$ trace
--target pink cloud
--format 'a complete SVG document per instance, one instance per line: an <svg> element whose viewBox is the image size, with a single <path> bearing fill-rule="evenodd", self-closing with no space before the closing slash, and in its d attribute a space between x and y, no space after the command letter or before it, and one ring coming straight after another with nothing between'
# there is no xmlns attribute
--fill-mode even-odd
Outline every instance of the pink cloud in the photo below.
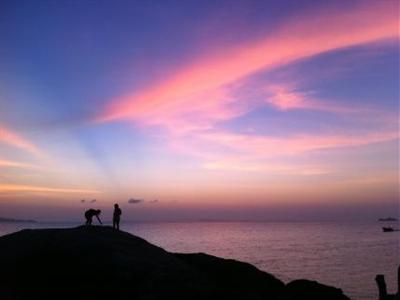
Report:
<svg viewBox="0 0 400 300"><path fill-rule="evenodd" d="M0 167L9 167L14 168L31 169L40 169L40 167L32 164L18 162L14 161L2 160L0 158Z"/></svg>
<svg viewBox="0 0 400 300"><path fill-rule="evenodd" d="M208 169L239 169L251 171L273 171L277 173L288 171L288 166L295 167L292 162L290 165L284 162L286 158L294 157L301 160L307 157L309 153L333 149L342 149L391 141L398 139L400 134L396 131L369 132L364 134L308 135L296 135L284 137L274 137L262 135L250 135L212 130L214 131L201 132L176 138L169 139L169 145L174 151L184 154L189 154L203 161L202 166ZM318 170L326 171L324 166L312 166L309 168L295 168L304 173L308 170L312 173ZM231 167L227 167L230 163ZM273 163L269 160L272 159Z"/></svg>
<svg viewBox="0 0 400 300"><path fill-rule="evenodd" d="M277 174L308 176L329 174L333 172L332 168L324 166L318 165L300 165L279 163L263 162L251 161L244 159L228 159L228 160L221 158L220 160L207 162L202 165L205 169L221 171L258 172L270 173Z"/></svg>
<svg viewBox="0 0 400 300"><path fill-rule="evenodd" d="M210 123L243 113L243 111L233 111L228 105L233 101L228 97L221 96L221 91L224 87L259 71L272 69L297 60L307 58L324 52L371 42L379 40L398 37L398 25L397 14L393 13L393 6L384 2L363 2L362 5L345 12L326 11L289 21L274 34L260 41L230 50L218 56L206 56L183 69L164 81L153 85L145 89L114 99L105 111L96 120L102 122L117 120L132 120L140 124L152 124L157 119L162 119L168 124L171 118L175 118L182 114L196 114L196 118L201 118ZM296 99L286 99L286 104L281 101L281 105L296 105Z"/></svg>
<svg viewBox="0 0 400 300"><path fill-rule="evenodd" d="M101 192L97 190L84 189L66 188L60 188L41 186L24 185L16 184L0 184L0 193L19 192L42 193L61 193L61 194L65 193L67 194L72 193L76 193L80 194L84 193L91 194L96 193L94 194L101 193Z"/></svg>
<svg viewBox="0 0 400 300"><path fill-rule="evenodd" d="M340 105L336 104L325 99L324 100L318 99L314 96L312 92L299 92L291 84L283 83L278 84L273 84L264 89L268 94L265 101L268 104L282 111L297 109L302 109L323 111L340 114L367 114L376 113L376 111L368 107L359 107Z"/></svg>
<svg viewBox="0 0 400 300"><path fill-rule="evenodd" d="M216 143L229 149L233 149L247 155L255 157L269 157L291 155L296 155L307 152L327 149L359 146L388 141L395 140L399 138L398 132L381 132L369 133L361 135L299 135L287 137L280 137L256 136L219 132L199 134L198 138L202 139L201 143L205 142L210 143Z"/></svg>
<svg viewBox="0 0 400 300"><path fill-rule="evenodd" d="M32 143L22 136L16 132L9 129L5 127L0 125L0 142L16 147L37 156L42 156L43 152Z"/></svg>
<svg viewBox="0 0 400 300"><path fill-rule="evenodd" d="M300 108L312 108L316 105L310 101L305 101L305 95L301 93L297 93L289 90L285 87L279 86L272 86L267 89L273 94L267 98L266 102L279 109L284 110Z"/></svg>
<svg viewBox="0 0 400 300"><path fill-rule="evenodd" d="M323 99L315 99L312 94L300 92L286 82L268 85L262 97L255 97L249 100L238 96L235 89L257 72L266 71L329 51L374 42L398 38L398 25L397 14L393 12L393 6L388 2L365 2L346 11L327 11L304 15L288 22L274 33L262 40L230 49L220 55L207 55L178 71L172 76L141 90L113 99L107 108L96 118L96 122L131 121L144 128L160 127L167 134L169 146L174 150L199 157L204 161L203 167L210 169L227 168L227 161L230 161L230 168L253 170L268 169L267 165L246 162L246 158L262 159L274 157L300 155L308 152L365 145L397 139L399 134L390 130L383 132L368 132L363 135L298 135L287 137L275 137L239 134L218 130L218 123L239 117L258 107L268 104L280 110L299 109L308 109L341 113L365 113L365 110L333 104ZM327 171L317 166L305 168L304 173L317 173ZM270 170L291 172L283 165L278 165ZM227 154L232 160L226 160Z"/></svg>

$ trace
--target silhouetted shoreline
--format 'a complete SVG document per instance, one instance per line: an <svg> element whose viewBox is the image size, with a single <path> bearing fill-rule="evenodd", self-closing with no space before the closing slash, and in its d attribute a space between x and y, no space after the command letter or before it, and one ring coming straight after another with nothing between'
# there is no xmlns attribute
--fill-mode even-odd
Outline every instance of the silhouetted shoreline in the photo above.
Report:
<svg viewBox="0 0 400 300"><path fill-rule="evenodd" d="M144 240L128 233L114 230L107 226L81 226L76 228L56 229L28 229L0 237L0 263L2 270L0 277L0 288L2 292L2 299L81 299L85 298L116 299L226 299L303 300L349 300L340 289L320 284L314 281L296 280L286 284L272 275L262 271L250 264L234 260L220 258L202 253L188 254L171 253Z"/></svg>

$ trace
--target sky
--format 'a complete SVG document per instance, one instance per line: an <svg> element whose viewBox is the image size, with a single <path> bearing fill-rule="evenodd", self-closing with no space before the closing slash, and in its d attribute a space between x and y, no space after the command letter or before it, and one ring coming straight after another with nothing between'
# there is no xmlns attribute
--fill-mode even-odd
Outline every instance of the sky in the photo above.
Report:
<svg viewBox="0 0 400 300"><path fill-rule="evenodd" d="M394 0L374 1L239 1L124 1L5 1L0 2L0 216L47 220L81 220L84 209L101 208L105 219L111 219L113 203L120 203L125 220L365 220L399 213L399 2Z"/></svg>

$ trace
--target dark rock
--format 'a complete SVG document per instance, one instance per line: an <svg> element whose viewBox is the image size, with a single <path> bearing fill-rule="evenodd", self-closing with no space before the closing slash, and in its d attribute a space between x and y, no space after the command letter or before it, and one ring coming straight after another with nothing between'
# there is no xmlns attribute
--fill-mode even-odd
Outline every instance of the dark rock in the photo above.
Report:
<svg viewBox="0 0 400 300"><path fill-rule="evenodd" d="M195 254L175 254L175 256L186 262L190 266L200 274L202 280L209 286L211 286L216 299L278 299L278 296L281 295L284 288L284 284L273 276L256 268L250 264L228 259L224 259L201 253Z"/></svg>
<svg viewBox="0 0 400 300"><path fill-rule="evenodd" d="M285 290L285 300L323 300L351 300L343 294L341 289L321 284L315 281L303 280L295 280L286 285Z"/></svg>
<svg viewBox="0 0 400 300"><path fill-rule="evenodd" d="M143 300L162 299L171 300L211 299L275 300L296 299L343 300L348 298L337 292L334 297L333 291L339 290L314 283L310 285L302 281L290 283L287 287L279 279L248 264L234 260L224 259L204 254L173 254L153 245L140 238L124 232L116 231L109 227L82 227L67 229L48 229L26 230L0 237L0 294L2 300L31 299L128 299ZM307 293L306 298L288 298L297 293Z"/></svg>

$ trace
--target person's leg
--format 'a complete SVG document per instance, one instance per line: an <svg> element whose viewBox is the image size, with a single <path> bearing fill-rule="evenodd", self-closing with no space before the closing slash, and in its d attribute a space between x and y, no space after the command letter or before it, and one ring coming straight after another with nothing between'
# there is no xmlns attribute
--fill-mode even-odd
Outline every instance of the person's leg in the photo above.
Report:
<svg viewBox="0 0 400 300"><path fill-rule="evenodd" d="M116 226L116 221L114 217L113 219L113 227L115 230Z"/></svg>
<svg viewBox="0 0 400 300"><path fill-rule="evenodd" d="M117 230L119 230L120 226L119 228L120 220L118 217L117 224Z"/></svg>

